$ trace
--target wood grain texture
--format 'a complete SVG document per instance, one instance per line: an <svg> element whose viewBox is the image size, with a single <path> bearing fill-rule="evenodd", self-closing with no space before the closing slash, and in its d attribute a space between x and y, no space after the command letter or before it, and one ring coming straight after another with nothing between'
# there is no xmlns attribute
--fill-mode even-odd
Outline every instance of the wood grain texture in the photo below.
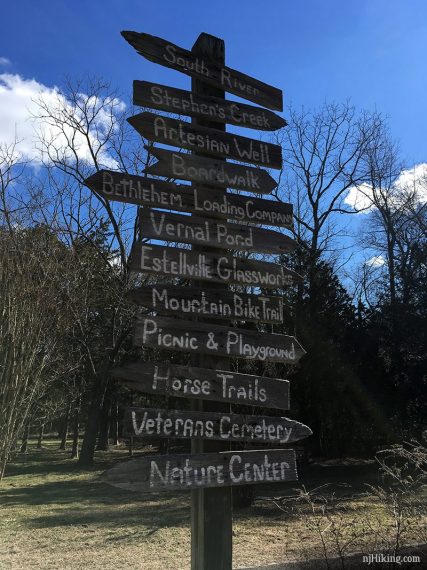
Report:
<svg viewBox="0 0 427 570"><path fill-rule="evenodd" d="M226 66L219 65L211 60L202 58L161 38L144 33L140 33L132 31L121 31L122 35L135 50L141 55L152 62L181 72L215 87L229 92L248 100L274 110L283 111L283 98L281 90L260 81L247 75Z"/></svg>
<svg viewBox="0 0 427 570"><path fill-rule="evenodd" d="M140 242L135 242L133 246L128 261L128 265L131 270L158 275L186 278L215 283L230 284L278 290L295 284L302 279L300 275L282 265L248 259L237 258L228 253L220 254L214 253L210 254L192 251L176 247L167 247L151 245L144 245Z"/></svg>
<svg viewBox="0 0 427 570"><path fill-rule="evenodd" d="M204 489L193 489L191 500L191 570L232 570L232 495L230 487ZM225 65L225 41L202 32L198 37L192 48L192 53L195 58L207 58L220 66ZM230 444L226 442L206 441L194 438L191 442L191 453L198 453L230 451ZM199 366L225 369L229 369L229 360L222 358L195 354L190 357L192 363ZM191 80L191 88L193 93L199 95L211 95L225 100L225 94L224 90L212 87L194 77ZM191 404L193 409L200 411L204 410L223 411L229 409L229 404L197 400L193 400ZM218 128L225 131L225 125L192 117L194 124L209 127ZM213 289L218 289L223 286L213 283L207 285ZM194 280L191 285L197 288L201 285L200 281ZM194 251L202 251L201 246L191 246ZM215 219L215 212L208 216Z"/></svg>
<svg viewBox="0 0 427 570"><path fill-rule="evenodd" d="M281 296L252 295L224 290L215 290L204 288L196 289L192 287L164 286L153 285L149 287L141 287L129 291L126 296L128 300L152 310L159 314L204 317L218 319L226 319L250 322L263 322L275 324L283 324L283 300Z"/></svg>
<svg viewBox="0 0 427 570"><path fill-rule="evenodd" d="M153 147L144 147L154 156L158 158L158 162L146 168L144 173L175 179L187 180L199 184L210 185L225 188L233 188L261 194L269 194L278 184L266 170L233 163L226 163L220 160L181 153Z"/></svg>
<svg viewBox="0 0 427 570"><path fill-rule="evenodd" d="M130 124L147 140L194 151L198 153L230 159L277 169L282 169L282 151L281 146L211 128L198 126L191 123L170 118L148 112L144 112L127 119Z"/></svg>
<svg viewBox="0 0 427 570"><path fill-rule="evenodd" d="M264 131L274 131L286 126L286 121L281 117L266 109L257 107L234 101L225 100L217 97L197 95L192 92L146 81L134 80L133 85L133 101L134 105L160 110L167 112L234 125Z"/></svg>
<svg viewBox="0 0 427 570"><path fill-rule="evenodd" d="M265 444L277 444L284 445L299 441L313 434L308 426L294 420L284 417L236 414L223 412L187 411L132 407L126 409L123 422L124 434L129 437L146 438L164 438L185 439L200 438L206 440L245 442Z"/></svg>
<svg viewBox="0 0 427 570"><path fill-rule="evenodd" d="M146 492L184 490L191 490L199 488L279 482L284 483L298 480L295 455L294 449L275 449L271 450L238 451L214 453L164 455L142 457L122 462L104 473L101 480L106 483L122 489L139 492Z"/></svg>
<svg viewBox="0 0 427 570"><path fill-rule="evenodd" d="M106 170L101 170L85 180L85 184L92 190L107 199L116 201L168 210L189 212L201 216L208 216L213 214L221 218L293 229L293 204L234 194L217 189L179 185L159 179L134 175Z"/></svg>
<svg viewBox="0 0 427 570"><path fill-rule="evenodd" d="M215 221L193 215L189 216L162 212L154 209L150 210L145 209L140 212L139 218L140 228L140 235L144 238L205 246L219 248L228 250L247 251L274 254L286 253L295 250L296 242L290 237L279 232L236 223L228 223L224 221Z"/></svg>
<svg viewBox="0 0 427 570"><path fill-rule="evenodd" d="M154 317L138 316L134 328L133 341L135 346L149 346L154 348L191 353L195 353L255 360L296 364L305 353L305 351L295 337L291 336L260 332L248 329L230 328L223 326L200 322L190 321L164 317Z"/></svg>
<svg viewBox="0 0 427 570"><path fill-rule="evenodd" d="M286 410L290 408L289 395L289 381L281 379L196 367L189 367L162 362L157 363L137 362L112 369L110 375L131 389L139 392L157 395L233 403Z"/></svg>

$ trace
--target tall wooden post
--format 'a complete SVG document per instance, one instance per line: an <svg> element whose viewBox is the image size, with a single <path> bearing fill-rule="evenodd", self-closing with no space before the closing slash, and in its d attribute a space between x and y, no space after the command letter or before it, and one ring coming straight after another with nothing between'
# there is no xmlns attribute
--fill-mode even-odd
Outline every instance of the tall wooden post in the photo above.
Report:
<svg viewBox="0 0 427 570"><path fill-rule="evenodd" d="M192 490L191 514L192 570L232 570L232 492L231 487L218 487ZM225 65L225 41L202 32L196 41L192 49L192 54L201 59L207 60L220 66ZM194 364L204 368L229 370L229 359L212 356L198 356L193 359ZM193 95L210 96L225 99L225 91L212 87L197 79L192 78L192 91ZM221 442L206 442L201 439L192 439L192 453L229 450L229 446ZM204 411L229 411L229 404L198 401L193 402L193 410ZM225 124L193 118L192 123L202 126L214 128L225 131ZM222 285L196 282L195 286L201 285L206 289L222 289ZM213 253L220 252L221 250L210 248L202 248ZM215 219L212 215L204 219ZM217 193L219 188L213 188Z"/></svg>
<svg viewBox="0 0 427 570"><path fill-rule="evenodd" d="M148 34L124 30L121 35L144 57L153 62L192 76L192 92L142 81L134 83L134 100L139 105L174 113L181 111L192 118L192 124L144 112L129 118L129 123L148 140L200 153L201 148L211 155L195 156L156 147L149 149L159 162L144 169L146 174L191 181L198 185L192 188L154 179L105 171L88 178L85 184L107 198L155 208L141 214L144 236L151 239L194 244L192 252L182 248L134 243L128 264L132 270L193 280L191 289L171 285L160 293L157 286L133 290L132 299L157 314L138 318L134 331L134 345L190 352L192 367L162 363L134 363L116 370L112 375L138 391L194 398L193 410L161 410L146 408L129 408L126 413L126 432L135 437L157 436L192 439L192 453L142 457L117 465L106 473L109 484L136 491L184 489L192 491L192 570L232 570L232 486L297 479L295 452L290 449L231 451L225 441L285 444L308 437L312 432L307 426L286 418L230 415L230 403L257 403L262 406L289 409L288 381L220 371L229 369L231 357L295 363L306 353L294 336L262 334L246 329L229 329L230 320L247 320L257 322L283 322L282 306L276 298L227 291L230 284L276 289L293 284L302 278L290 269L273 263L238 258L228 249L260 251L273 254L291 250L295 244L290 238L252 225L227 224L220 215L234 220L267 223L284 227L292 227L292 205L229 193L224 185L254 193L269 193L278 184L265 169L224 162L228 159L274 168L282 166L280 146L225 132L225 123L273 131L285 124L284 120L267 109L282 110L282 94L279 90L226 66L224 41L203 32L190 51ZM262 106L256 107L225 100L224 89ZM156 208L185 211L195 217L158 212ZM231 428L224 431L223 421L230 422ZM175 302L168 304L168 289ZM189 429L181 430L184 417ZM225 299L224 310L217 305Z"/></svg>

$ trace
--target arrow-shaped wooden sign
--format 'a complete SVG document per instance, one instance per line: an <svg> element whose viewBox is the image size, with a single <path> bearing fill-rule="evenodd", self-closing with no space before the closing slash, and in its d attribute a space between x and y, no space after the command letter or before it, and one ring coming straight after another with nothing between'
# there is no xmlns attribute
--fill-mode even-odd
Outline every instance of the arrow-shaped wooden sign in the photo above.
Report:
<svg viewBox="0 0 427 570"><path fill-rule="evenodd" d="M191 150L195 152L264 166L277 169L282 168L282 154L280 146L226 132L211 128L197 126L190 123L173 119L147 112L144 112L126 119L145 139L163 144Z"/></svg>
<svg viewBox="0 0 427 570"><path fill-rule="evenodd" d="M206 354L218 356L235 357L246 359L294 364L298 362L305 352L297 339L292 336L267 333L246 329L240 329L192 321L184 321L172 318L158 317L138 316L134 328L133 342L135 346L148 346L159 349L171 350L190 353Z"/></svg>
<svg viewBox="0 0 427 570"><path fill-rule="evenodd" d="M243 190L256 193L270 193L277 186L277 182L263 169L240 165L193 155L181 153L153 147L145 146L147 150L160 161L146 168L143 172L170 178L188 180L195 183Z"/></svg>
<svg viewBox="0 0 427 570"><path fill-rule="evenodd" d="M152 310L159 314L182 316L181 315L245 321L245 322L263 322L275 324L283 324L283 296L275 296L253 295L220 289L219 291L215 289L171 286L154 285L149 287L141 287L129 291L126 296L128 300Z"/></svg>
<svg viewBox="0 0 427 570"><path fill-rule="evenodd" d="M115 368L110 371L111 376L133 390L156 395L226 402L286 410L289 409L289 381L280 379L237 373L229 371L216 370L165 363L138 362Z"/></svg>
<svg viewBox="0 0 427 570"><path fill-rule="evenodd" d="M282 91L276 88L228 67L216 65L212 62L196 56L189 51L179 47L161 38L144 33L139 33L132 31L121 31L122 35L140 55L153 62L179 71L185 74L200 80L222 90L230 92L238 96L271 109L281 111L283 110L283 100Z"/></svg>
<svg viewBox="0 0 427 570"><path fill-rule="evenodd" d="M199 215L210 215L242 221L287 228L293 228L293 204L227 193L220 189L216 190L211 188L195 187L187 185L178 185L158 179L105 170L101 170L85 180L85 184L93 191L110 200L163 209L189 212Z"/></svg>
<svg viewBox="0 0 427 570"><path fill-rule="evenodd" d="M150 245L145 245L140 242L135 242L132 247L128 263L131 270L158 275L187 278L217 283L259 287L263 289L280 289L302 281L301 275L281 265L248 259L237 258L227 252L222 255L218 254L196 252L181 248Z"/></svg>
<svg viewBox="0 0 427 570"><path fill-rule="evenodd" d="M243 415L237 414L141 408L134 408L126 409L124 420L124 434L133 437L142 437L190 439L198 437L207 440L213 440L257 443L286 444L299 441L313 434L308 426L294 420L284 417L270 417L255 415Z"/></svg>
<svg viewBox="0 0 427 570"><path fill-rule="evenodd" d="M140 213L139 217L141 236L145 238L182 243L186 243L230 250L247 251L275 254L280 254L292 251L297 243L291 238L281 233L256 227L251 225L244 225L237 223L228 223L224 221L212 221L199 217L168 213L155 210L144 209Z"/></svg>
<svg viewBox="0 0 427 570"><path fill-rule="evenodd" d="M235 101L231 101L211 96L201 96L188 91L150 82L135 80L133 84L133 105L155 109L177 114L243 127L266 131L274 131L287 125L286 121L281 117L266 109L252 106Z"/></svg>
<svg viewBox="0 0 427 570"><path fill-rule="evenodd" d="M189 490L210 487L220 487L264 483L297 481L297 472L295 454L294 450L288 449L238 451L215 453L155 455L133 459L118 464L104 473L101 480L113 486L129 491L146 492Z"/></svg>

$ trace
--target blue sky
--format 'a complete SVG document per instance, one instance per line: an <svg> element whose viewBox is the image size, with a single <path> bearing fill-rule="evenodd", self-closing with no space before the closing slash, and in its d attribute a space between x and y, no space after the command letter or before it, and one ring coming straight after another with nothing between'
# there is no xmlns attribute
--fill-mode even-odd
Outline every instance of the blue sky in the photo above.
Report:
<svg viewBox="0 0 427 570"><path fill-rule="evenodd" d="M283 90L285 106L315 108L326 102L344 102L349 99L359 109L376 110L388 117L391 133L399 143L402 157L407 168L417 167L420 173L427 171L426 135L427 131L426 95L427 91L427 2L423 0L272 0L266 3L255 0L216 0L211 2L190 0L105 0L101 2L16 0L3 6L0 42L0 143L12 142L17 132L21 152L33 158L35 154L29 108L40 89L47 98L54 96L53 86L61 86L65 77L81 79L88 75L103 77L119 90L125 101L129 100L134 78L190 89L190 78L178 72L153 64L137 54L120 35L121 30L141 31L159 36L188 50L202 31L225 39L227 65ZM358 251L352 263L361 264L376 253L353 249L352 239L342 240L342 245ZM344 221L356 236L366 218L360 214Z"/></svg>
<svg viewBox="0 0 427 570"><path fill-rule="evenodd" d="M132 80L137 78L163 82L170 85L188 87L190 78L152 64L136 54L120 36L120 29L132 29L157 35L189 49L199 33L205 31L225 39L228 65L283 89L285 104L316 106L325 100L342 101L349 97L358 108L378 109L389 116L392 133L400 142L402 153L408 165L426 160L427 115L425 110L427 39L427 3L423 0L325 0L280 0L261 2L255 0L200 2L192 0L123 1L105 0L101 2L66 1L36 2L28 0L17 0L4 5L2 11L2 33L0 37L0 58L7 58L11 64L0 67L0 72L18 74L49 86L60 84L64 76L79 77L89 73L106 77L124 93L130 92Z"/></svg>

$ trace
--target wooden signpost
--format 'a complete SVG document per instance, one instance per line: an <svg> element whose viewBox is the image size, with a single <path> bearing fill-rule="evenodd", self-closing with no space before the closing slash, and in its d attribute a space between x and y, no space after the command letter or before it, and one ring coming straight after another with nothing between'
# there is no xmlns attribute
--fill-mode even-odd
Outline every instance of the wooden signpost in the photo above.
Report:
<svg viewBox="0 0 427 570"><path fill-rule="evenodd" d="M279 296L250 295L244 293L227 291L223 292L204 288L194 290L193 288L187 287L153 285L149 287L142 287L134 289L126 295L127 299L152 310L159 314L185 316L186 318L193 316L244 321L249 322L262 322L276 324L283 324L283 299Z"/></svg>
<svg viewBox="0 0 427 570"><path fill-rule="evenodd" d="M115 368L111 371L111 375L133 390L149 394L198 399L266 407L285 410L289 409L289 381L275 378L269 378L226 371L184 366L162 362L158 363L134 363Z"/></svg>
<svg viewBox="0 0 427 570"><path fill-rule="evenodd" d="M283 417L270 417L254 415L243 415L224 413L171 410L143 408L128 408L125 413L124 426L126 435L137 437L171 438L188 439L198 437L207 440L232 441L258 443L286 444L298 441L312 434L311 430L306 426L296 421Z"/></svg>
<svg viewBox="0 0 427 570"><path fill-rule="evenodd" d="M189 212L199 216L215 215L220 218L291 229L293 228L293 209L291 204L229 193L225 194L223 189L216 189L174 184L158 179L127 174L106 170L101 170L84 181L88 187L106 199L144 206L168 210Z"/></svg>
<svg viewBox="0 0 427 570"><path fill-rule="evenodd" d="M249 105L234 101L228 101L217 97L197 95L191 92L151 82L135 80L133 84L133 104L140 106L160 110L181 115L185 115L206 120L259 130L272 131L282 128L287 124L283 118L266 109Z"/></svg>
<svg viewBox="0 0 427 570"><path fill-rule="evenodd" d="M144 245L139 242L133 245L128 263L131 270L166 276L188 278L215 283L234 284L251 287L258 287L264 289L279 289L293 285L301 281L301 277L295 272L281 265L250 259L237 258L228 253L216 254L200 253L179 248L173 248L151 245Z"/></svg>
<svg viewBox="0 0 427 570"><path fill-rule="evenodd" d="M186 122L168 118L148 112L144 112L126 119L146 139L163 144L191 150L199 153L206 154L278 169L282 168L282 154L280 146L230 133L226 133L220 130L199 126Z"/></svg>
<svg viewBox="0 0 427 570"><path fill-rule="evenodd" d="M127 119L146 140L189 150L192 154L150 146L144 147L159 161L145 169L145 174L168 178L164 180L103 170L86 179L86 183L100 198L139 205L139 240L134 243L127 264L132 271L153 275L153 285L132 290L127 298L148 310L137 317L133 337L134 345L189 354L191 365L137 362L113 369L110 375L131 389L148 394L191 399L192 410L129 408L125 415L125 428L131 437L191 439L191 454L147 456L117 465L103 476L108 483L124 489L139 491L191 490L191 550L192 570L232 570L232 486L297 480L295 453L289 449L230 451L230 441L282 446L312 435L309 427L289 418L270 415L243 415L230 410L230 404L289 410L289 381L229 371L231 358L294 364L306 353L295 337L257 330L252 323L265 323L283 326L284 314L283 298L270 294L301 282L301 276L282 264L239 256L237 252L277 254L291 252L296 243L289 237L260 225L292 229L292 205L273 200L228 192L229 188L255 194L270 194L278 184L262 166L282 169L281 146L224 131L227 124L270 132L286 125L285 121L270 110L283 110L282 91L226 66L224 41L202 33L189 51L149 34L126 31L121 34L144 58L192 77L191 92L154 83L135 80L133 98L136 105L191 117L191 123L148 112ZM143 239L193 245L192 249L148 244ZM263 107L258 107L225 99L225 90ZM192 184L174 184L173 180L185 180ZM231 328L232 321L241 323Z"/></svg>
<svg viewBox="0 0 427 570"><path fill-rule="evenodd" d="M260 334L257 330L231 328L201 322L183 321L179 319L160 317L149 317L141 316L136 319L133 338L135 346L149 346L161 349L239 358L263 361L278 362L294 364L306 353L297 340L293 336L265 333Z"/></svg>
<svg viewBox="0 0 427 570"><path fill-rule="evenodd" d="M209 246L229 250L260 252L275 254L285 253L293 250L296 245L295 241L288 236L274 231L258 228L251 225L244 225L237 223L228 223L224 221L212 221L199 217L168 213L156 210L145 210L140 212L139 220L142 235L146 238L158 240Z"/></svg>
<svg viewBox="0 0 427 570"><path fill-rule="evenodd" d="M168 178L188 180L197 184L203 184L226 188L233 188L261 194L271 193L273 189L277 186L277 182L264 170L257 168L231 163L225 163L218 160L156 148L146 147L159 161L151 166L147 167L144 172L148 174L163 176Z"/></svg>
<svg viewBox="0 0 427 570"><path fill-rule="evenodd" d="M270 449L272 450L238 451L214 453L168 455L139 458L120 463L105 473L104 480L112 485L127 490L142 492L153 491L165 491L188 490L196 488L223 487L230 486L278 482L291 482L297 480L295 452L289 449ZM221 570L225 567L210 565L217 570Z"/></svg>
<svg viewBox="0 0 427 570"><path fill-rule="evenodd" d="M192 53L158 37L143 33L139 33L132 31L123 31L122 35L142 56L153 62L179 71L221 90L225 90L238 96L273 110L283 111L282 91L235 70L220 64L216 65L211 59L200 57Z"/></svg>

